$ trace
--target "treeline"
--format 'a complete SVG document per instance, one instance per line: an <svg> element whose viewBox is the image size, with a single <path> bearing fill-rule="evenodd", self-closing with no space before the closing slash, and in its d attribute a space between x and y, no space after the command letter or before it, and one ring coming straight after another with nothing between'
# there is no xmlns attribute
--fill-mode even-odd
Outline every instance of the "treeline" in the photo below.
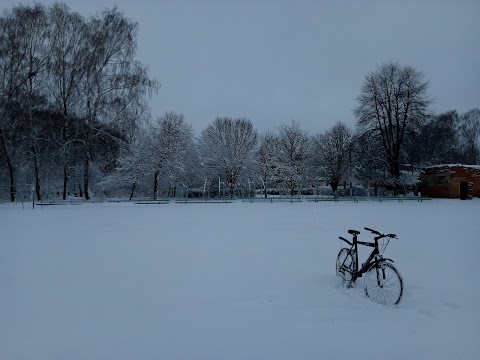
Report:
<svg viewBox="0 0 480 360"><path fill-rule="evenodd" d="M395 63L382 64L365 76L354 113L358 122L354 130L340 122L320 135L309 134L297 123L285 124L274 130L259 135L250 119L215 118L196 139L191 127L181 114L167 113L151 122L147 97L160 86L135 57L137 26L115 8L87 18L58 3L48 8L41 5L15 7L0 17L0 197L14 201L18 197L55 198L103 196L178 196L179 192L215 184L214 188L234 194L238 187L285 188L292 194L320 183L329 183L334 193L341 184L399 188L415 185L419 180L418 167L444 163L480 164L480 109L474 109L463 114L453 111L433 115L429 110L428 83L417 69Z"/></svg>
<svg viewBox="0 0 480 360"><path fill-rule="evenodd" d="M402 115L403 125L400 120L373 122L368 126L359 124L355 132L341 122L321 134L312 136L302 129L299 123L284 124L276 130L258 134L249 119L217 118L203 130L198 139L194 138L191 127L185 121L181 114L168 113L157 119L156 123L142 130L134 143L120 153L116 169L99 183L102 189L125 196L149 196L156 198L161 188L164 196L174 196L179 191L196 188L201 194L203 185L211 185L212 191L224 196L236 194L238 188L263 188L266 196L268 190L280 188L292 195L315 189L318 184L328 184L335 193L340 185L349 188L356 186L388 187L392 189L402 190L415 187L420 181L420 167L447 163L479 164L480 109L475 109L460 115L453 111L437 115L425 113L414 121L405 120L405 111L398 111ZM471 135L476 132L476 139Z"/></svg>

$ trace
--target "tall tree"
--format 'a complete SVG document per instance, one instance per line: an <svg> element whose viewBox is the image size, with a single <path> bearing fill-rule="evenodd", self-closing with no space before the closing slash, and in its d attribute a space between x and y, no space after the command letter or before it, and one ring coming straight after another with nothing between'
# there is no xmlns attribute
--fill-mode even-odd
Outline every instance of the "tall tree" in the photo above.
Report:
<svg viewBox="0 0 480 360"><path fill-rule="evenodd" d="M427 97L428 82L424 81L424 75L410 66L401 66L397 63L391 62L378 66L375 72L368 73L361 88L361 92L357 99L359 105L353 110L358 120L358 127L361 134L370 133L379 138L383 149L383 154L390 173L395 179L400 179L400 171L402 148L405 142L405 138L408 133L415 130L426 121L428 108L431 102Z"/></svg>
<svg viewBox="0 0 480 360"><path fill-rule="evenodd" d="M251 121L243 118L232 119L228 117L217 118L203 130L200 138L199 147L201 158L204 165L211 174L224 178L226 183L229 187L232 195L235 187L241 175L253 169L255 162L255 155L257 150L258 136Z"/></svg>
<svg viewBox="0 0 480 360"><path fill-rule="evenodd" d="M89 23L88 30L89 34L88 39L90 48L83 86L84 102L84 111L87 131L82 141L84 148L84 189L85 199L89 198L91 150L92 143L97 136L112 136L101 131L99 124L107 124L114 127L120 119L125 120L124 113L133 114L130 104L140 104L144 96L157 88L158 84L148 76L147 68L135 59L137 32L137 24L129 20L116 8L103 11L101 16L92 18ZM135 120L131 116L129 120Z"/></svg>

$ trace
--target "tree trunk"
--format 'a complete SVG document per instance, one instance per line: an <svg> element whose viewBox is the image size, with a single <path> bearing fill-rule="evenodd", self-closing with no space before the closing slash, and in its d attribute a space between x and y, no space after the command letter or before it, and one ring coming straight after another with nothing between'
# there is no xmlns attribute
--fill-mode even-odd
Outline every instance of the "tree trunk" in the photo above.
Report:
<svg viewBox="0 0 480 360"><path fill-rule="evenodd" d="M153 200L156 200L157 198L158 185L158 181L159 171L156 171L154 175L154 185Z"/></svg>
<svg viewBox="0 0 480 360"><path fill-rule="evenodd" d="M268 196L267 191L267 177L268 176L264 175L264 196L266 200Z"/></svg>
<svg viewBox="0 0 480 360"><path fill-rule="evenodd" d="M38 162L37 155L36 147L34 144L33 148L34 166L35 184L35 188L37 199L37 201L41 201L42 200L41 195L41 190L39 176Z"/></svg>
<svg viewBox="0 0 480 360"><path fill-rule="evenodd" d="M288 186L290 190L290 194L292 198L295 194L295 189L297 184L296 183L294 180L290 180L289 182L288 180Z"/></svg>
<svg viewBox="0 0 480 360"><path fill-rule="evenodd" d="M10 201L13 202L15 201L16 190L15 185L15 173L13 165L8 155L7 156L7 163L10 180L9 193L10 191Z"/></svg>
<svg viewBox="0 0 480 360"><path fill-rule="evenodd" d="M6 142L3 135L3 133L0 129L0 139L3 150L7 164L8 171L10 180L9 193L10 197L10 201L13 202L15 201L16 190L15 187L15 174L14 167L6 147Z"/></svg>
<svg viewBox="0 0 480 360"><path fill-rule="evenodd" d="M335 181L336 182L331 181L333 182L330 182L330 186L331 186L334 197L336 198L338 197L338 193L337 193L339 182Z"/></svg>
<svg viewBox="0 0 480 360"><path fill-rule="evenodd" d="M90 200L89 189L89 172L90 154L89 149L87 144L86 151L86 155L84 165L84 175L83 173L84 181L84 192L85 198L86 200Z"/></svg>
<svg viewBox="0 0 480 360"><path fill-rule="evenodd" d="M129 200L133 200L131 199L133 198L136 185L136 180L134 180L132 187L130 196Z"/></svg>
<svg viewBox="0 0 480 360"><path fill-rule="evenodd" d="M68 179L68 168L66 164L64 164L64 173L63 190L63 197L62 195L63 200L66 200L67 189Z"/></svg>
<svg viewBox="0 0 480 360"><path fill-rule="evenodd" d="M63 200L66 200L67 195L68 177L69 173L68 169L67 156L67 150L65 145L63 148L64 173L63 190Z"/></svg>

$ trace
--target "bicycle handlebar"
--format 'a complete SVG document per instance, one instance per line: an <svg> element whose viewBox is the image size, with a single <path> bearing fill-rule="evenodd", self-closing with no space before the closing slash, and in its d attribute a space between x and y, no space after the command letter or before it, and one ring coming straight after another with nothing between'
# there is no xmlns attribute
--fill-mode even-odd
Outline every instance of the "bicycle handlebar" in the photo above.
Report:
<svg viewBox="0 0 480 360"><path fill-rule="evenodd" d="M378 235L381 235L379 232L370 228L365 227L364 229Z"/></svg>
<svg viewBox="0 0 480 360"><path fill-rule="evenodd" d="M382 234L379 232L370 228L365 227L365 230L367 230L379 236L375 237L376 240L386 237L393 238L397 238L396 234Z"/></svg>

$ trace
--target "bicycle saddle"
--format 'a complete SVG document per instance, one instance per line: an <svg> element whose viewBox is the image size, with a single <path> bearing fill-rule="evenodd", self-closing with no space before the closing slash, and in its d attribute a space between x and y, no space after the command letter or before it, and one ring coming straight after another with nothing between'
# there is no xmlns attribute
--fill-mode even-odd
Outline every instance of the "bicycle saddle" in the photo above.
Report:
<svg viewBox="0 0 480 360"><path fill-rule="evenodd" d="M360 234L360 231L354 230L348 230L348 233L352 235L356 235Z"/></svg>

